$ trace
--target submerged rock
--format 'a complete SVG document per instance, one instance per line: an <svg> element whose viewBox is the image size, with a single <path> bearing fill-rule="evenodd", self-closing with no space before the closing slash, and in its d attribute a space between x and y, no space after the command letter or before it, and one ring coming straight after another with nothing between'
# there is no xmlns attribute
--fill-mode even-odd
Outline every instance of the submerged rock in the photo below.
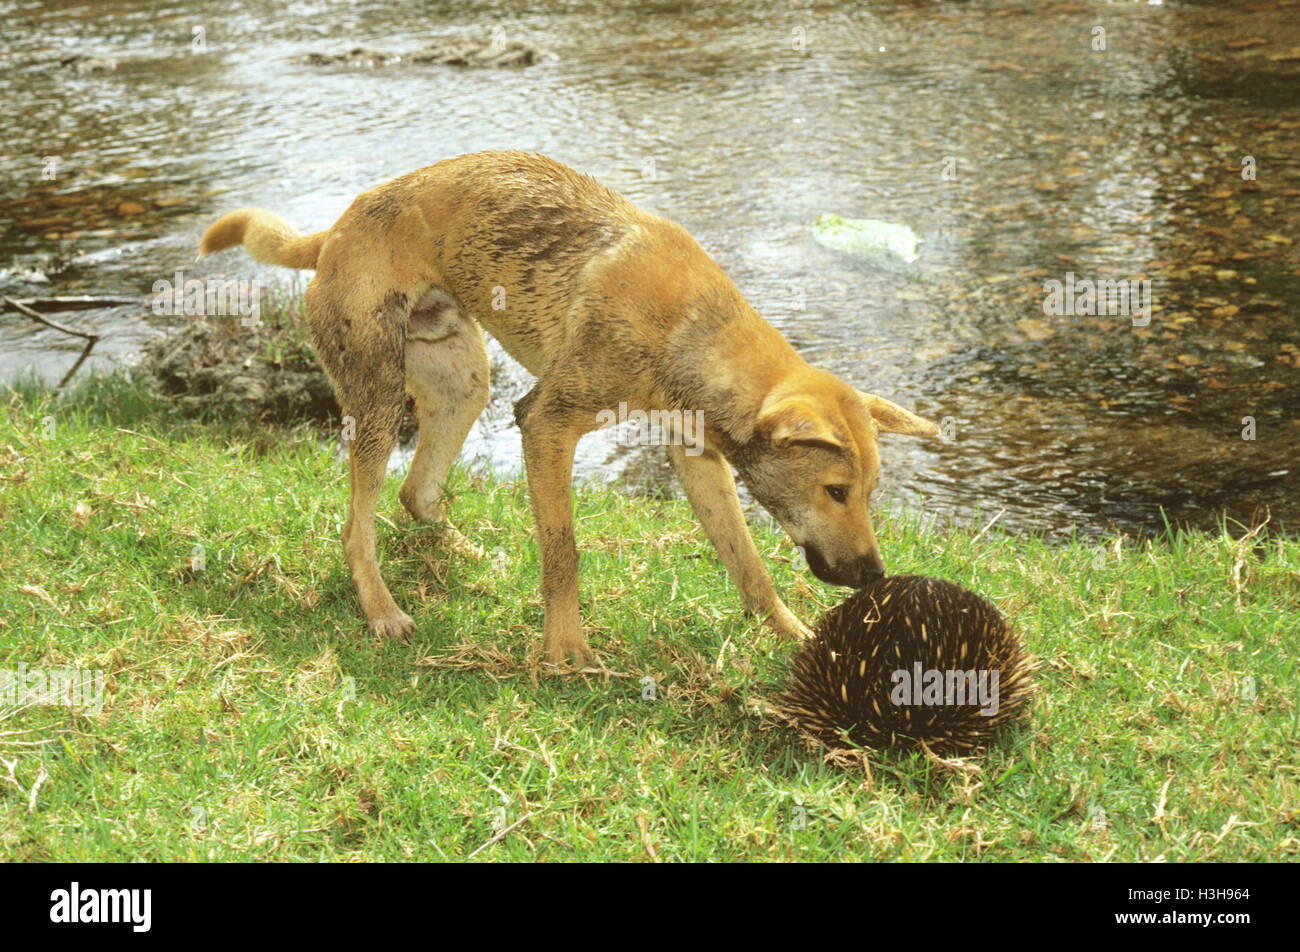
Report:
<svg viewBox="0 0 1300 952"><path fill-rule="evenodd" d="M60 66L80 74L103 73L114 71L117 67L116 61L106 58L89 56L81 54L76 54L60 59Z"/></svg>
<svg viewBox="0 0 1300 952"><path fill-rule="evenodd" d="M292 58L291 62L313 66L346 65L365 67L380 66L400 62L402 58L400 54L388 54L378 51L360 47L338 55L311 53Z"/></svg>
<svg viewBox="0 0 1300 952"><path fill-rule="evenodd" d="M498 38L449 37L438 40L420 49L407 53L393 53L358 47L341 54L311 53L292 58L292 62L314 66L347 65L357 67L371 67L395 65L402 63L492 67L507 67L533 65L541 56L535 47L520 41L505 41Z"/></svg>
<svg viewBox="0 0 1300 952"><path fill-rule="evenodd" d="M528 44L518 41L499 42L492 40L457 39L453 38L437 42L410 54L411 61L417 63L431 63L445 65L501 67L531 65L540 58L537 49Z"/></svg>

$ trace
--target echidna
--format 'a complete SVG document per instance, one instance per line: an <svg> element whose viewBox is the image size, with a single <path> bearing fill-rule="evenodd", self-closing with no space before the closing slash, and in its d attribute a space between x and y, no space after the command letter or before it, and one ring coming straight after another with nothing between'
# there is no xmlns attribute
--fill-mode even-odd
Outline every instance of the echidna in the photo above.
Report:
<svg viewBox="0 0 1300 952"><path fill-rule="evenodd" d="M934 751L964 751L987 742L1031 692L1034 664L1010 626L990 602L952 582L918 576L894 576L878 579L823 615L811 639L798 650L779 707L807 732L833 747L847 747L845 737L860 747L913 746L922 740Z"/></svg>

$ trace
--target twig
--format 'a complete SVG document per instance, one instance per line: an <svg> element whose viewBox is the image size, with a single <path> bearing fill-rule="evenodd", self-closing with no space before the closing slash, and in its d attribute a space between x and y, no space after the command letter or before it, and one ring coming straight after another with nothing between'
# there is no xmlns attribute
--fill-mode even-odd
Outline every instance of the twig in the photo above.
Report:
<svg viewBox="0 0 1300 952"><path fill-rule="evenodd" d="M919 741L920 746L929 761L939 767L969 776L982 774L982 768L977 764L967 762L960 757L944 758L934 753L924 741Z"/></svg>
<svg viewBox="0 0 1300 952"><path fill-rule="evenodd" d="M94 333L78 331L61 325L49 320L25 304L13 298L5 297L3 302L11 308L42 324L64 333L94 342L99 340L100 336Z"/></svg>
<svg viewBox="0 0 1300 952"><path fill-rule="evenodd" d="M980 539L998 520L1005 513L1007 509L1003 508L993 517L989 521L972 540L972 545Z"/></svg>
<svg viewBox="0 0 1300 952"><path fill-rule="evenodd" d="M623 672L613 669L601 666L593 665L589 665L571 672L577 674L596 674L608 677L635 678L637 674Z"/></svg>
<svg viewBox="0 0 1300 952"><path fill-rule="evenodd" d="M134 431L121 427L117 427L114 431L138 437L145 440L156 446L166 446L164 442L156 438L140 432Z"/></svg>
<svg viewBox="0 0 1300 952"><path fill-rule="evenodd" d="M97 336L93 339L89 340L76 361L64 376L55 388L56 393L60 391L75 374L87 358L98 340Z"/></svg>
<svg viewBox="0 0 1300 952"><path fill-rule="evenodd" d="M642 845L652 862L656 864L661 863L660 859L649 834L647 818L644 814L636 814L635 821L640 833L640 837Z"/></svg>
<svg viewBox="0 0 1300 952"><path fill-rule="evenodd" d="M28 703L12 708L6 709L0 708L0 722L10 718L30 708L34 707L34 704ZM27 731L21 732L26 734Z"/></svg>
<svg viewBox="0 0 1300 952"><path fill-rule="evenodd" d="M27 793L16 778L15 770L17 765L17 759L11 760L0 758L0 762L4 765L7 770L7 776L0 777L0 781L11 783L21 791Z"/></svg>
<svg viewBox="0 0 1300 952"><path fill-rule="evenodd" d="M472 859L479 853L503 839L517 827L532 816L532 811L526 813L513 823L499 832L495 834L488 840L468 855L467 859Z"/></svg>
<svg viewBox="0 0 1300 952"><path fill-rule="evenodd" d="M870 766L868 751L864 749L859 751L862 768L865 776L863 782L859 785L859 789L865 791L869 796L874 789L874 782Z"/></svg>
<svg viewBox="0 0 1300 952"><path fill-rule="evenodd" d="M1170 774L1160 792L1154 816L1153 821L1163 833L1167 835L1164 824L1166 815L1167 792L1174 775Z"/></svg>
<svg viewBox="0 0 1300 952"><path fill-rule="evenodd" d="M540 754L529 749L513 743L499 736L498 735L494 743L495 749L507 748L523 752L542 761L546 766L552 776L556 776L557 772L556 768L551 758L544 752L544 748Z"/></svg>
<svg viewBox="0 0 1300 952"><path fill-rule="evenodd" d="M1218 835L1214 837L1214 845L1219 845L1225 836L1236 826L1253 826L1258 824L1252 823L1243 823L1239 821L1236 814L1231 814Z"/></svg>
<svg viewBox="0 0 1300 952"><path fill-rule="evenodd" d="M1233 561L1231 573L1231 580L1237 605L1241 605L1241 594L1247 583L1242 581L1241 574L1246 565L1246 556L1254 539L1269 523L1271 516L1266 516L1262 522L1254 527L1246 534L1234 542L1232 547Z"/></svg>
<svg viewBox="0 0 1300 952"><path fill-rule="evenodd" d="M28 813L34 813L38 791L42 785L49 777L43 762L39 766L38 774L29 795L28 808Z"/></svg>
<svg viewBox="0 0 1300 952"><path fill-rule="evenodd" d="M54 389L56 393L60 391L76 373L88 357L96 343L100 340L100 335L90 332L78 331L61 325L47 319L27 305L12 298L6 297L2 299L7 306L20 312L39 323L66 334L79 337L87 340L87 344L76 361Z"/></svg>
<svg viewBox="0 0 1300 952"><path fill-rule="evenodd" d="M127 300L123 299L102 298L81 295L79 296L65 296L13 299L15 304L28 306L34 309L49 312L53 311L84 310L140 304L138 299Z"/></svg>

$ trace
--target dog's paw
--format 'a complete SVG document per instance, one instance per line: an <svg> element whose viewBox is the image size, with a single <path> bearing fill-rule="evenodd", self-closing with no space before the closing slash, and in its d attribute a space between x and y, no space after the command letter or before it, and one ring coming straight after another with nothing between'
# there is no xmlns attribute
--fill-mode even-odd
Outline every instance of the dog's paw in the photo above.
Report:
<svg viewBox="0 0 1300 952"><path fill-rule="evenodd" d="M804 640L813 637L812 631L791 612L784 604L780 604L764 621L765 625L781 637L788 640Z"/></svg>
<svg viewBox="0 0 1300 952"><path fill-rule="evenodd" d="M399 501L414 520L420 523L435 523L442 521L442 512L433 500L421 501L409 485L403 484L399 490Z"/></svg>
<svg viewBox="0 0 1300 952"><path fill-rule="evenodd" d="M382 615L369 619L368 626L371 632L381 639L394 638L407 642L415 627L415 623L409 615L394 606L391 610Z"/></svg>
<svg viewBox="0 0 1300 952"><path fill-rule="evenodd" d="M562 665L569 663L574 669L579 669L585 666L592 660L594 656L585 638L580 635L576 638L548 640L545 644L545 659L549 664Z"/></svg>

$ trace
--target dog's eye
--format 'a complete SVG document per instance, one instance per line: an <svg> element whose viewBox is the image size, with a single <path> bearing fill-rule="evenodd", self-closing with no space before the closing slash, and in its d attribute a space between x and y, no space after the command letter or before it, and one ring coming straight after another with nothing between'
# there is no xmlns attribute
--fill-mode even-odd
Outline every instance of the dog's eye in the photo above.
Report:
<svg viewBox="0 0 1300 952"><path fill-rule="evenodd" d="M841 485L828 485L824 487L826 491L835 502L843 504L846 501L848 493L848 487Z"/></svg>

